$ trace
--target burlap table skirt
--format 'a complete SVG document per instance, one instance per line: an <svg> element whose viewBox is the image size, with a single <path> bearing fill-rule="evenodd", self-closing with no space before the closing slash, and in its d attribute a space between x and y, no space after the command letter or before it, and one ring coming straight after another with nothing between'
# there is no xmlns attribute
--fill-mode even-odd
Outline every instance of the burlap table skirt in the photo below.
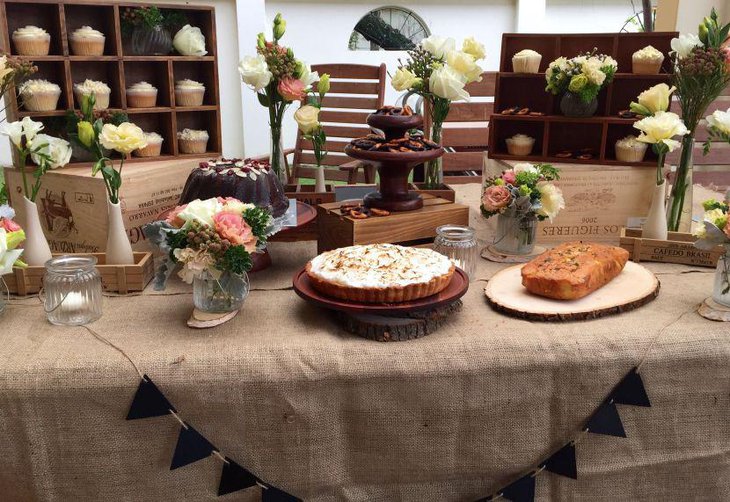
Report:
<svg viewBox="0 0 730 502"><path fill-rule="evenodd" d="M544 472L537 480L537 500L728 500L730 496L730 327L700 318L693 310L711 291L713 270L669 265L647 265L661 277L662 289L658 300L634 312L594 321L560 324L529 323L498 315L487 306L482 289L499 265L480 260L477 279L464 299L465 309L434 334L411 342L377 343L344 333L327 313L303 302L289 288L292 272L316 253L314 243L272 245L275 268L253 277L253 291L235 321L208 331L193 331L184 326L192 305L190 287L173 283L164 296L105 298L103 318L91 326L124 350L158 384L182 416L224 452L264 480L306 500L329 501L342 500L471 501L492 492L569 440L619 379L645 357L642 375L653 407L618 406L628 438L589 434L578 446L578 481ZM140 378L126 359L81 328L49 326L36 299L14 301L0 323L0 499L16 501L146 501L215 499L221 461L214 456L174 471L168 470L180 425L171 417L124 421ZM227 496L226 500L258 500L259 487ZM478 187L460 188L459 197L476 205ZM485 228L475 212L474 224Z"/></svg>

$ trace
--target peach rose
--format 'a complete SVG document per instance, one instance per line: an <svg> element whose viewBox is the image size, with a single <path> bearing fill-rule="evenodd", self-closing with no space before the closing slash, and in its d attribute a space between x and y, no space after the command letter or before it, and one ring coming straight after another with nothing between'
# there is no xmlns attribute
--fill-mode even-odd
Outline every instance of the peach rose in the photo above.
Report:
<svg viewBox="0 0 730 502"><path fill-rule="evenodd" d="M184 210L187 206L187 204L183 204L174 208L170 212L166 218L166 222L176 228L181 228L185 223L185 221L178 217L179 213Z"/></svg>
<svg viewBox="0 0 730 502"><path fill-rule="evenodd" d="M301 80L290 78L283 78L278 85L278 92L286 101L298 101L303 99L305 91L305 84Z"/></svg>
<svg viewBox="0 0 730 502"><path fill-rule="evenodd" d="M253 235L251 227L248 225L240 214L226 212L216 214L213 218L215 229L222 239L226 239L235 245L242 245L248 253L252 253L256 251L257 237Z"/></svg>
<svg viewBox="0 0 730 502"><path fill-rule="evenodd" d="M504 186L493 185L486 189L482 197L482 202L486 211L495 212L507 206L512 200L512 196L509 190Z"/></svg>
<svg viewBox="0 0 730 502"><path fill-rule="evenodd" d="M730 218L726 223L725 225L724 232L726 236L730 239Z"/></svg>

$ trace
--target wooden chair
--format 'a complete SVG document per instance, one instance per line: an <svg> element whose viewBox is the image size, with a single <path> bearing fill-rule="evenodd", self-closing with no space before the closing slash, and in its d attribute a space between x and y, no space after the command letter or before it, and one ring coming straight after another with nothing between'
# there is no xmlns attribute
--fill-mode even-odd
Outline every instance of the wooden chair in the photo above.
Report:
<svg viewBox="0 0 730 502"><path fill-rule="evenodd" d="M444 183L481 183L481 177L484 151L488 148L488 131L489 119L494 110L494 101L496 81L496 72L483 72L482 81L468 84L466 88L472 99L468 102L455 102L451 104L450 111L444 123L442 137L442 143L446 150L443 159Z"/></svg>
<svg viewBox="0 0 730 502"><path fill-rule="evenodd" d="M322 64L312 66L312 71L316 71L321 75L325 73L330 75L331 88L324 100L320 118L328 137L326 145L328 152L325 162L325 176L326 180L345 181L351 184L361 181L372 184L375 180L375 169L372 165L351 159L344 154L344 147L354 138L366 135L371 131L366 123L367 116L373 111L383 106L385 97L386 65L377 66L350 64ZM311 141L307 140L298 132L295 148L285 153L294 153L291 174L291 182L297 183L299 178L313 178L315 174L315 159Z"/></svg>

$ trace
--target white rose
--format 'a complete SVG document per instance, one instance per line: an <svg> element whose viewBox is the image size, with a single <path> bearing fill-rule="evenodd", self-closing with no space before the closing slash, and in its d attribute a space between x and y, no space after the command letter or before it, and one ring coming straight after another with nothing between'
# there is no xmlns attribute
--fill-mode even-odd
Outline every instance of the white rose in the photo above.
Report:
<svg viewBox="0 0 730 502"><path fill-rule="evenodd" d="M590 82L596 85L601 86L604 82L606 78L606 74L601 70L602 66L602 62L596 58L590 58L583 63L582 68L583 72Z"/></svg>
<svg viewBox="0 0 730 502"><path fill-rule="evenodd" d="M641 113L645 115L652 115L660 111L668 111L670 104L670 95L676 90L675 86L670 88L666 83L661 83L650 88L642 92L638 97L638 103L650 113Z"/></svg>
<svg viewBox="0 0 730 502"><path fill-rule="evenodd" d="M191 201L182 211L178 213L177 217L188 223L196 221L203 225L210 226L214 226L213 217L223 209L223 204L220 203L217 198L212 198L210 199L202 200L198 199Z"/></svg>
<svg viewBox="0 0 730 502"><path fill-rule="evenodd" d="M537 187L541 195L540 199L541 207L537 210L537 214L548 218L551 222L561 210L565 208L565 202L561 190L553 184L545 181L537 183Z"/></svg>
<svg viewBox="0 0 730 502"><path fill-rule="evenodd" d="M402 67L397 69L391 80L392 87L398 92L406 91L412 88L417 84L421 84L423 82L415 74L406 68Z"/></svg>
<svg viewBox="0 0 730 502"><path fill-rule="evenodd" d="M432 35L424 39L420 42L421 47L439 59L443 59L448 52L455 50L455 40L452 38L446 38Z"/></svg>
<svg viewBox="0 0 730 502"><path fill-rule="evenodd" d="M243 82L251 87L257 92L264 88L271 82L272 74L269 70L265 59L261 54L254 56L247 56L242 59L239 64L239 72Z"/></svg>
<svg viewBox="0 0 730 502"><path fill-rule="evenodd" d="M187 56L204 56L208 53L205 49L205 38L200 29L187 24L176 33L173 39L173 47L181 54Z"/></svg>
<svg viewBox="0 0 730 502"><path fill-rule="evenodd" d="M691 33L686 34L682 34L677 38L673 38L671 41L671 48L677 54L678 59L682 59L688 56L695 47L702 46L703 44L698 35Z"/></svg>
<svg viewBox="0 0 730 502"><path fill-rule="evenodd" d="M730 135L730 108L726 111L716 110L714 113L706 117L708 127L721 134Z"/></svg>
<svg viewBox="0 0 730 502"><path fill-rule="evenodd" d="M311 105L304 105L297 110L294 115L295 120L299 126L300 130L305 134L310 134L316 130L319 126L319 115L320 109Z"/></svg>
<svg viewBox="0 0 730 502"><path fill-rule="evenodd" d="M464 39L462 47L462 51L474 57L477 61L486 58L486 51L484 45L479 42L472 36Z"/></svg>
<svg viewBox="0 0 730 502"><path fill-rule="evenodd" d="M681 143L671 138L678 136L682 136L688 133L686 126L677 114L670 112L659 111L653 116L647 117L635 123L634 127L642 132L637 139L642 142L650 144L663 144L667 146L670 152L674 151Z"/></svg>
<svg viewBox="0 0 730 502"><path fill-rule="evenodd" d="M0 134L4 135L9 137L11 141L18 149L22 148L24 136L26 143L30 143L39 131L43 130L44 126L41 122L34 121L29 117L25 117L20 121L16 121L11 123L7 123L0 125Z"/></svg>
<svg viewBox="0 0 730 502"><path fill-rule="evenodd" d="M240 201L236 199L230 198L225 201L222 210L224 212L229 212L234 213L241 214L245 211L256 207L254 204L246 203Z"/></svg>
<svg viewBox="0 0 730 502"><path fill-rule="evenodd" d="M318 72L312 72L310 65L306 64L307 63L302 63L302 70L301 75L299 79L301 81L305 84L305 88L309 88L313 83L319 81L320 77L319 78Z"/></svg>
<svg viewBox="0 0 730 502"><path fill-rule="evenodd" d="M48 166L52 169L62 167L70 162L72 151L70 143L62 139L42 134L37 134L30 145L33 150L41 146L37 153L31 153L32 160L37 164L41 164L41 158L39 153L45 154L50 158Z"/></svg>
<svg viewBox="0 0 730 502"><path fill-rule="evenodd" d="M7 56L3 54L0 58L0 85L5 81L6 77L14 71L13 69L7 66Z"/></svg>
<svg viewBox="0 0 730 502"><path fill-rule="evenodd" d="M522 172L534 173L538 173L538 171L536 167L530 163L517 163L513 168L513 170L515 174L516 175Z"/></svg>
<svg viewBox="0 0 730 502"><path fill-rule="evenodd" d="M104 124L99 135L99 140L103 147L110 150L114 150L125 155L127 155L133 151L147 146L147 141L143 130L136 125L129 122L125 122L117 126L110 124Z"/></svg>
<svg viewBox="0 0 730 502"><path fill-rule="evenodd" d="M474 57L467 53L459 51L452 51L447 54L446 59L448 65L455 70L463 75L466 79L467 83L474 82L481 82L481 77L482 69L477 65Z"/></svg>
<svg viewBox="0 0 730 502"><path fill-rule="evenodd" d="M464 89L466 82L466 78L461 74L456 71L449 66L443 66L434 70L431 75L429 82L430 91L437 96L452 101L464 99L467 100L471 97Z"/></svg>

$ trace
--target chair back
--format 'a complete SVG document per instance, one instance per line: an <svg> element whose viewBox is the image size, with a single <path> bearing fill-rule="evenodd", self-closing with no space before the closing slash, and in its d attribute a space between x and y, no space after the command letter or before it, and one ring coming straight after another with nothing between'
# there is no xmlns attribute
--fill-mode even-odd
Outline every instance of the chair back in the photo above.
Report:
<svg viewBox="0 0 730 502"><path fill-rule="evenodd" d="M378 66L352 64L321 64L312 66L312 71L316 71L321 75L326 73L330 75L331 88L324 99L319 117L327 135L326 146L328 153L324 161L325 167L325 178L331 180L348 181L348 172L338 168L355 160L344 154L344 147L354 138L366 135L371 131L366 123L367 116L375 110L383 106L385 97L386 68L384 63ZM316 163L312 142L304 138L299 130L296 142L293 161L293 178L314 178L314 167Z"/></svg>

